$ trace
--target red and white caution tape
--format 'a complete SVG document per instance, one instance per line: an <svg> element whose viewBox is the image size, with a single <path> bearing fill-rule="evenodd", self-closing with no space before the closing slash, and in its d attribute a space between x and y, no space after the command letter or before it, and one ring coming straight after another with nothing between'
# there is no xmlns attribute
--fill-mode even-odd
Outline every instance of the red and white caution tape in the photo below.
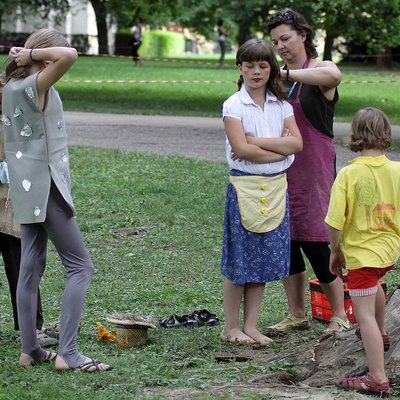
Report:
<svg viewBox="0 0 400 400"><path fill-rule="evenodd" d="M400 81L398 80L381 80L373 81L375 80L371 80L369 81L342 81L341 84L345 84L364 83L399 83Z"/></svg>
<svg viewBox="0 0 400 400"><path fill-rule="evenodd" d="M214 81L210 80L210 81L201 80L197 81L193 80L60 80L60 82L71 83L213 83L236 84L236 81ZM342 81L341 84L349 84L370 83L399 83L400 80L380 80L376 81L370 80L372 81Z"/></svg>
<svg viewBox="0 0 400 400"><path fill-rule="evenodd" d="M203 81L181 80L60 80L60 82L77 83L235 83L236 85L236 81Z"/></svg>

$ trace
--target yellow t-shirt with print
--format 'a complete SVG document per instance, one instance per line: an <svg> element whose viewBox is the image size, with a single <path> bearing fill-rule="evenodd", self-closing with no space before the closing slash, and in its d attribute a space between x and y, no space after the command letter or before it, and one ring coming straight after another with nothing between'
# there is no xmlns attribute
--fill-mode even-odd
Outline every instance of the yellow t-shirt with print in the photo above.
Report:
<svg viewBox="0 0 400 400"><path fill-rule="evenodd" d="M332 188L329 207L325 222L334 228L342 231L342 247L346 262L346 268L350 270L364 267L385 268L396 263L400 255L400 163L391 161L383 155L378 157L358 157L351 161L350 165L340 170Z"/></svg>

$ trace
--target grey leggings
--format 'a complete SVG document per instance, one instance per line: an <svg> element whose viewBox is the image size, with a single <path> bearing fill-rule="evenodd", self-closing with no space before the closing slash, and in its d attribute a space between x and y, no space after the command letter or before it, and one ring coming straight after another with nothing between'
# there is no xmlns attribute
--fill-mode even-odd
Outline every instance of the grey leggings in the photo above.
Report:
<svg viewBox="0 0 400 400"><path fill-rule="evenodd" d="M69 207L53 183L49 197L46 218L45 222L34 224L21 224L21 243L22 247L20 272L17 291L17 300L22 347L22 352L31 356L35 359L43 359L46 354L40 347L36 335L36 325L37 303L39 284L45 269L48 237L52 241L66 270L67 277L62 302L62 307L60 321L60 341L58 353L71 369L80 365L87 359L77 351L77 332L86 294L94 272L94 266L86 249L78 226Z"/></svg>

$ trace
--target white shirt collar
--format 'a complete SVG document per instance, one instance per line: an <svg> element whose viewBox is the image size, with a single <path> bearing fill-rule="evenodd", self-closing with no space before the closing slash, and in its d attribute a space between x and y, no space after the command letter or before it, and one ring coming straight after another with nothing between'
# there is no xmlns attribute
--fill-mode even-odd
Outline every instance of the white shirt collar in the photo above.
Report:
<svg viewBox="0 0 400 400"><path fill-rule="evenodd" d="M247 90L245 86L244 84L239 92L239 95L242 102L246 104L254 104L254 102ZM266 94L266 102L273 101L277 101L277 97L271 92L267 89Z"/></svg>

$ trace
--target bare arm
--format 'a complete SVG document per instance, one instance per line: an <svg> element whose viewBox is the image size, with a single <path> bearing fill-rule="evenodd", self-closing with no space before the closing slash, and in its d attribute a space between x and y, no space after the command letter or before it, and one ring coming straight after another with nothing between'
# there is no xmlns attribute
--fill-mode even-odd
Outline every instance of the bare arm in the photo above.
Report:
<svg viewBox="0 0 400 400"><path fill-rule="evenodd" d="M331 273L339 277L343 278L342 268L345 268L345 259L342 251L340 246L340 242L342 231L336 229L328 225L328 229L330 241L330 252L331 250L330 259L330 263L329 268Z"/></svg>
<svg viewBox="0 0 400 400"><path fill-rule="evenodd" d="M341 72L337 66L333 62L329 61L322 61L308 68L302 69L289 69L289 81L297 81L308 84L313 85L320 86L328 88L333 88L337 87L340 83L342 77ZM282 78L286 79L287 75L286 71L282 71Z"/></svg>
<svg viewBox="0 0 400 400"><path fill-rule="evenodd" d="M303 143L301 135L295 120L296 117L292 116L285 119L284 127L289 131L289 134L286 134L281 137L277 138L262 138L258 137L246 136L246 139L249 144L253 144L265 150L271 151L287 156L297 153L301 151L303 147Z"/></svg>
<svg viewBox="0 0 400 400"><path fill-rule="evenodd" d="M13 48L10 53L14 50L14 53L17 57L17 65L20 66L26 65L31 67L38 63L42 62L45 67L38 75L37 80L37 86L39 98L43 97L49 88L52 86L64 75L77 59L77 53L76 49L67 47L51 47L49 48L30 49L20 48Z"/></svg>
<svg viewBox="0 0 400 400"><path fill-rule="evenodd" d="M76 49L65 47L55 47L51 48L34 49L31 57L38 61L44 61L46 64L46 68L38 75L37 84L39 95L44 92L45 92L59 80L69 69L77 59L78 55Z"/></svg>
<svg viewBox="0 0 400 400"><path fill-rule="evenodd" d="M218 29L220 33L226 36L228 36L231 32L232 28L230 27L226 30L225 30L221 27L218 28Z"/></svg>
<svg viewBox="0 0 400 400"><path fill-rule="evenodd" d="M224 124L226 133L234 154L234 159L247 160L256 163L268 163L285 160L286 156L262 149L260 147L247 143L246 137L244 133L242 124L240 120L230 117L224 117Z"/></svg>

